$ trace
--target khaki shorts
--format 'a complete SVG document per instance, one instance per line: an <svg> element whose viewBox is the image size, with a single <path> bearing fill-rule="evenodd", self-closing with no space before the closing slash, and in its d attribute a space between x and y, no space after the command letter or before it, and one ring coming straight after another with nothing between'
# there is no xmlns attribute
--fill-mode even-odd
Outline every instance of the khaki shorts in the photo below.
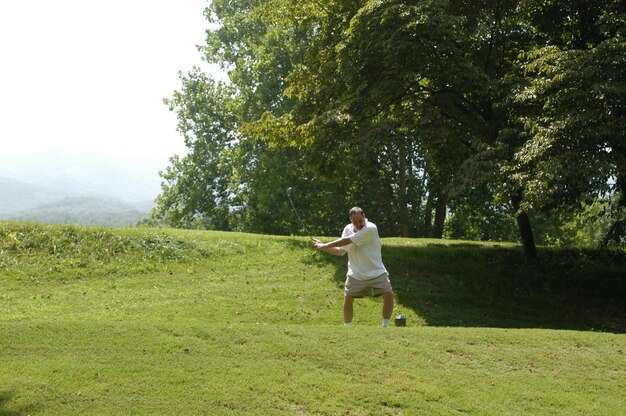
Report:
<svg viewBox="0 0 626 416"><path fill-rule="evenodd" d="M371 289L373 296L379 296L386 293L392 293L393 291L387 272L375 278L363 280L356 279L350 276L347 276L344 289L344 295L358 298L363 297L367 294L367 289Z"/></svg>

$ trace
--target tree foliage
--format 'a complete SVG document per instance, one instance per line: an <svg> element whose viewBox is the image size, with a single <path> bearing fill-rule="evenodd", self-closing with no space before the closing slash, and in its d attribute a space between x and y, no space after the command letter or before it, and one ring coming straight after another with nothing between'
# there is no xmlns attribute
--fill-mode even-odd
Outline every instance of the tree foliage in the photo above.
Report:
<svg viewBox="0 0 626 416"><path fill-rule="evenodd" d="M177 225L188 226L195 222L207 227L272 233L299 232L283 192L291 186L312 230L317 233L334 233L350 205L360 205L373 216L385 235L510 239L515 219L527 256L536 255L529 213L541 218L556 209L575 215L601 199L612 222L604 242L623 242L626 225L624 221L625 152L623 75L625 66L624 9L622 1L572 2L561 0L387 0L246 1L213 0L205 15L217 28L206 32L205 58L229 71L230 85L220 85L197 71L182 78L182 90L166 101L178 116L190 155L174 159L167 171L157 214Z"/></svg>
<svg viewBox="0 0 626 416"><path fill-rule="evenodd" d="M540 6L535 12L533 21L540 27L547 27L543 30L552 43L525 53L523 70L528 83L513 98L521 104L520 117L529 136L516 154L511 166L519 173L517 177L527 183L528 203L541 207L556 207L579 206L581 202L591 204L599 198L611 198L614 223L611 229L614 235L606 238L604 243L617 242L624 238L624 215L626 203L622 197L626 184L626 122L624 106L626 91L623 77L626 66L626 44L623 21L626 16L623 2L614 1L603 4L592 2L553 2L550 8ZM548 15L558 24L548 27L545 21Z"/></svg>

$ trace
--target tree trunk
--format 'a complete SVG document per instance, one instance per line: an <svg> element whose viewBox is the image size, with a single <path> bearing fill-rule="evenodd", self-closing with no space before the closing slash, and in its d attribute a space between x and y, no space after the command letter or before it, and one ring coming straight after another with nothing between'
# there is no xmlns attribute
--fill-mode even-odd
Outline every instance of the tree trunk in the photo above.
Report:
<svg viewBox="0 0 626 416"><path fill-rule="evenodd" d="M613 221L604 237L603 236L602 244L605 248L611 244L622 245L626 237L626 174L622 175L618 175L616 181L616 186L614 190L615 194L621 194L611 207L610 211Z"/></svg>
<svg viewBox="0 0 626 416"><path fill-rule="evenodd" d="M525 257L535 259L537 258L537 252L529 217L527 213L521 208L522 194L520 190L512 196L512 202L515 212L516 220L523 246L523 252Z"/></svg>
<svg viewBox="0 0 626 416"><path fill-rule="evenodd" d="M444 225L445 225L447 202L447 197L445 193L441 192L438 197L435 209L435 215L433 233L432 237L440 239L443 237Z"/></svg>
<svg viewBox="0 0 626 416"><path fill-rule="evenodd" d="M429 190L427 201L424 212L423 236L421 237L427 238L431 238L432 226L432 213L434 198L434 192Z"/></svg>
<svg viewBox="0 0 626 416"><path fill-rule="evenodd" d="M405 148L403 143L400 143L399 148L399 193L398 197L399 209L400 231L400 236L405 237L409 237L409 225L407 201L407 179L406 156Z"/></svg>

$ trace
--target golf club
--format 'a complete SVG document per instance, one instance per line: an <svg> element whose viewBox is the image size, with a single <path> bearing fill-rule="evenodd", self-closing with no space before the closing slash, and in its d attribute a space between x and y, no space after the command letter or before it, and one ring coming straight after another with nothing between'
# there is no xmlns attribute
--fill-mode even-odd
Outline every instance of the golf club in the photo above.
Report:
<svg viewBox="0 0 626 416"><path fill-rule="evenodd" d="M311 235L306 226L304 222L298 213L298 212L295 207L291 198L292 191L293 191L291 187L289 187L286 192L292 208L297 217L301 223L305 231L311 240L314 241L314 239Z"/></svg>

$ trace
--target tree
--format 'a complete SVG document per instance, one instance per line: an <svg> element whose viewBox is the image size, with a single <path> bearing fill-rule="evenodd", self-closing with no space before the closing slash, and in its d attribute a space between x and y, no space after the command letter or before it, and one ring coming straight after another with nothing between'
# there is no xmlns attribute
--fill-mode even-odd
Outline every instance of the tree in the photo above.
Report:
<svg viewBox="0 0 626 416"><path fill-rule="evenodd" d="M202 137L205 142L190 142L193 157L176 162L161 200L175 212L191 212L203 219L226 214L230 228L259 232L298 232L298 223L290 222L284 190L291 186L311 220L310 229L321 233L332 232L351 204L361 204L366 211L375 210L383 235L442 236L447 215L451 214L457 233L459 224L486 228L472 233L481 238L498 238L509 233L503 214L513 215L527 257L537 256L529 213L561 207L571 211L600 197L612 198L614 223L607 235L624 235L624 152L623 89L620 76L624 68L623 7L620 1L580 2L525 0L401 0L377 1L317 0L311 3L288 0L249 1L213 0L206 16L219 27L207 32L206 59L227 68L231 82L227 95L196 75L211 93L204 106L193 106L195 90L185 88L173 101L181 119L199 121L207 110L215 123L198 123L193 137ZM481 212L493 223L476 221ZM499 223L506 229L498 234L492 224ZM223 134L231 128L231 140ZM200 192L208 187L216 193Z"/></svg>
<svg viewBox="0 0 626 416"><path fill-rule="evenodd" d="M441 235L445 210L450 198L483 181L501 177L498 157L510 159L522 142L519 136L503 134L510 123L507 112L498 109L497 104L504 94L501 81L513 65L514 57L506 47L520 41L502 26L517 23L513 16L515 2L481 2L479 6L467 2L403 1L376 2L371 0L345 14L335 13L328 31L322 26L303 63L290 77L287 93L298 100L289 115L275 118L276 124L288 122L296 125L292 130L301 134L293 140L305 144L311 153L318 156L317 170L338 173L342 165L336 162L354 159L345 149L358 146L364 155L379 154L400 137L405 144L397 147L420 149L420 155L428 160L428 202L424 214L424 223L429 225L432 206L437 206L435 236ZM527 216L522 205L523 189L516 186L509 189L528 256L534 256L534 244ZM381 156L359 161L361 166L369 166L366 176L381 169ZM398 203L400 216L405 206Z"/></svg>
<svg viewBox="0 0 626 416"><path fill-rule="evenodd" d="M626 122L624 106L626 94L622 77L626 68L626 46L624 22L626 12L622 1L598 2L553 2L548 6L535 8L532 21L552 43L548 46L529 51L526 55L524 70L529 83L514 96L523 106L521 113L528 139L513 160L514 169L520 172L520 178L529 184L527 202L543 208L578 206L582 203L590 204L599 198L611 196L614 221L605 238L605 243L617 243L626 239L626 202L622 196L626 187ZM546 15L556 25L545 24Z"/></svg>
<svg viewBox="0 0 626 416"><path fill-rule="evenodd" d="M231 229L229 218L232 195L232 187L231 180L234 174L234 146L237 140L237 121L232 110L235 101L232 88L222 83L216 83L196 68L185 77L181 73L182 91L174 93L174 97L165 101L172 111L176 111L178 119L178 130L183 136L190 153L182 158L175 156L170 159L171 165L161 175L165 181L162 185L162 194L157 197L157 206L152 215L153 219L158 220L162 219L175 226L184 227L198 227L225 230Z"/></svg>
<svg viewBox="0 0 626 416"><path fill-rule="evenodd" d="M323 210L314 213L317 223L310 227L312 231L327 231L323 224L330 224L327 206L331 200L337 203L337 197L328 194L338 186L333 182L313 181L300 152L271 146L264 137L250 133L249 123L259 119L264 111L285 111L292 103L283 94L285 78L304 51L309 30L307 25L287 26L280 24L283 18L298 19L292 15L289 1L264 2L260 1L242 2L214 0L205 13L210 22L219 23L218 29L207 31L207 43L203 49L206 61L219 64L229 72L230 85L216 84L211 78L196 70L181 79L184 87L166 102L179 116L179 128L191 153L184 158L172 157L172 166L162 174L165 180L155 216L165 218L175 225L274 233L297 232L299 225L290 213L285 194L286 187L293 187L300 200L295 202ZM288 13L276 13L276 8Z"/></svg>

